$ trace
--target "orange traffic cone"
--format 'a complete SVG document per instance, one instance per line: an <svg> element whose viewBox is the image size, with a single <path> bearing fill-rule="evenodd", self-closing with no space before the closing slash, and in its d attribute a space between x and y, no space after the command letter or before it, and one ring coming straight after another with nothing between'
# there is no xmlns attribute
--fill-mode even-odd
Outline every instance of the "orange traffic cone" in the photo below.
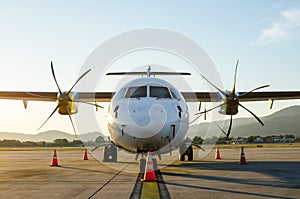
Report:
<svg viewBox="0 0 300 199"><path fill-rule="evenodd" d="M83 160L88 160L87 149L85 149Z"/></svg>
<svg viewBox="0 0 300 199"><path fill-rule="evenodd" d="M246 164L246 159L244 151L244 147L241 148L241 153L240 164Z"/></svg>
<svg viewBox="0 0 300 199"><path fill-rule="evenodd" d="M141 181L146 182L152 182L156 181L156 179L153 165L152 154L151 152L148 152L146 165L145 170L144 179Z"/></svg>
<svg viewBox="0 0 300 199"><path fill-rule="evenodd" d="M59 166L57 156L55 148L54 150L53 159L52 160L52 164L49 166Z"/></svg>
<svg viewBox="0 0 300 199"><path fill-rule="evenodd" d="M215 159L221 159L219 148L218 146L216 149L216 152Z"/></svg>

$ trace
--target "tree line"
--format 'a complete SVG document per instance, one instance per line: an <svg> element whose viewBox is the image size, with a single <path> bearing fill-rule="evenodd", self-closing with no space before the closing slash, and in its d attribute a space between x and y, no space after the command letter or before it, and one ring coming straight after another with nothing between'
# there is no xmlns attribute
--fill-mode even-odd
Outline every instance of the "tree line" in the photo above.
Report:
<svg viewBox="0 0 300 199"><path fill-rule="evenodd" d="M78 140L69 141L66 139L56 139L52 142L38 141L40 142L26 141L22 142L18 140L0 140L0 147L75 147L92 146L96 146L102 143L106 142L103 136L99 136L93 141L89 141L85 142ZM281 142L289 143L293 143L300 142L300 137L292 135L267 136L263 137L256 135L258 136L240 137L235 138L231 137L227 141L225 137L215 137L207 138L205 141L206 144L234 144L261 143L283 143ZM203 144L204 140L199 136L195 136L192 140L188 138L188 141L193 143L199 145Z"/></svg>
<svg viewBox="0 0 300 199"><path fill-rule="evenodd" d="M238 144L257 143L300 143L300 136L296 136L289 134L287 135L277 135L265 136L263 137L258 135L254 136L244 137L231 137L226 140L226 137L223 136L219 137L215 137L207 138L204 143L211 144L215 144L213 143L220 144ZM200 145L205 141L199 136L195 136L192 141L193 144L197 144Z"/></svg>
<svg viewBox="0 0 300 199"><path fill-rule="evenodd" d="M80 140L76 140L70 141L66 139L56 139L52 142L38 141L39 142L28 141L24 141L24 142L17 140L11 140L3 139L5 140L0 140L0 147L76 147L91 146L95 146L104 142L105 142L105 139L101 136L99 136L93 141L84 142Z"/></svg>

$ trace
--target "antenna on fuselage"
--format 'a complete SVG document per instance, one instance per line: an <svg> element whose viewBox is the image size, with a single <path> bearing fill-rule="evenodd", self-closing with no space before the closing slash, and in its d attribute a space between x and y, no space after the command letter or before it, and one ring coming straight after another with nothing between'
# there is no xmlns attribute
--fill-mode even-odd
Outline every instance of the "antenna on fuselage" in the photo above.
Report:
<svg viewBox="0 0 300 199"><path fill-rule="evenodd" d="M147 73L147 77L150 77L151 75L151 67L152 66L148 65Z"/></svg>

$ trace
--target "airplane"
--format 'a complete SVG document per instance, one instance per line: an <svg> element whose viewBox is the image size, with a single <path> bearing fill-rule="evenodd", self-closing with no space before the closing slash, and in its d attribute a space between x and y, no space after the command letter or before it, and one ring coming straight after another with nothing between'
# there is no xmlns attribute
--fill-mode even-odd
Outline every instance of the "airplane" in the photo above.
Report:
<svg viewBox="0 0 300 199"><path fill-rule="evenodd" d="M147 72L132 72L108 73L105 75L147 75L132 80L123 86L116 92L73 92L72 89L90 70L83 73L68 91L62 92L58 84L55 76L52 61L51 66L52 74L59 92L26 92L0 91L0 99L13 100L22 100L26 109L28 101L57 101L57 106L41 127L47 122L56 111L60 114L69 116L75 133L76 133L71 116L77 113L76 103L85 103L99 108L103 108L95 103L100 102L110 102L108 113L108 127L111 142L105 144L104 155L104 161L108 161L117 162L117 147L136 154L136 161L141 153L140 168L141 172L145 167L146 161L142 155L148 152L155 152L160 159L162 154L171 153L174 149L179 149L180 154L179 159L184 162L186 155L189 161L193 161L193 149L191 145L185 143L185 139L189 128L189 114L187 102L220 102L220 94L223 100L219 106L224 114L228 114L231 110L235 110L236 112L231 112L231 116L237 113L237 104L243 106L238 102L270 100L270 108L272 108L274 100L300 99L300 91L281 91L253 92L256 90L267 86L259 87L249 92L239 92L238 96L235 91L235 84L236 80L234 80L234 87L232 93L225 93L217 88L218 92L181 92L171 84L164 80L155 76L160 75L190 75L190 73L164 72L151 72L151 67L149 66ZM209 110L199 114L206 114Z"/></svg>

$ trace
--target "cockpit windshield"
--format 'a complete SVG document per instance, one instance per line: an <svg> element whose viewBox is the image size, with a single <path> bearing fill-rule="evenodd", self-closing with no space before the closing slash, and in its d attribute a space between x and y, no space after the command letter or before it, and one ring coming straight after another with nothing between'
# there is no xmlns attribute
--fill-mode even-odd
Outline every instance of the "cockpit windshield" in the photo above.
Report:
<svg viewBox="0 0 300 199"><path fill-rule="evenodd" d="M129 87L125 96L125 98L136 98L147 97L147 86L142 86L140 87Z"/></svg>
<svg viewBox="0 0 300 199"><path fill-rule="evenodd" d="M167 87L151 86L150 87L150 97L163 98L171 98L171 96Z"/></svg>

